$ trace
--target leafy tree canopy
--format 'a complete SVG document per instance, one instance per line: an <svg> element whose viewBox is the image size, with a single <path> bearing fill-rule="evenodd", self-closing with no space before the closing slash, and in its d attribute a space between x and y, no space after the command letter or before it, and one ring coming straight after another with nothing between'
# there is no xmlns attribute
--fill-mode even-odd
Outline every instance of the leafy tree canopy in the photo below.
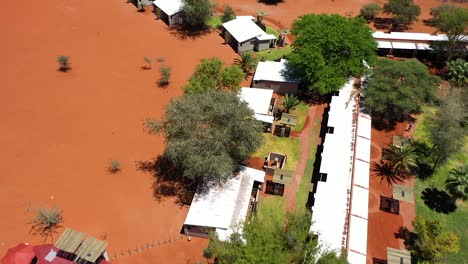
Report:
<svg viewBox="0 0 468 264"><path fill-rule="evenodd" d="M467 87L468 85L468 62L460 58L458 59L449 61L447 64L447 77L450 83L451 84L455 86L462 87Z"/></svg>
<svg viewBox="0 0 468 264"><path fill-rule="evenodd" d="M244 72L237 66L233 65L228 67L224 66L223 62L217 58L212 58L208 59L202 59L201 63L197 66L194 73L189 80L189 82L184 86L184 90L187 92L201 93L208 90L219 90L223 89L230 90L237 90L245 76Z"/></svg>
<svg viewBox="0 0 468 264"><path fill-rule="evenodd" d="M236 15L233 9L230 5L227 5L224 10L223 12L222 21L224 23L232 20L236 18Z"/></svg>
<svg viewBox="0 0 468 264"><path fill-rule="evenodd" d="M367 86L363 90L365 106L370 109L373 115L376 115L388 120L398 120L407 115L415 111L420 110L420 106L425 102L429 102L435 99L435 92L440 78L430 75L426 66L415 59L399 61L386 59L379 59L374 69L373 75L369 78Z"/></svg>
<svg viewBox="0 0 468 264"><path fill-rule="evenodd" d="M468 30L468 9L453 5L447 4L442 5L431 9L431 14L433 17L430 21L440 32L451 35L460 35L467 34Z"/></svg>
<svg viewBox="0 0 468 264"><path fill-rule="evenodd" d="M446 180L446 187L449 192L453 197L457 199L468 200L468 164L466 164L453 169L452 170Z"/></svg>
<svg viewBox="0 0 468 264"><path fill-rule="evenodd" d="M183 175L188 178L204 182L226 180L232 173L236 164L250 156L261 145L262 139L261 135L262 125L253 117L254 113L246 104L238 98L237 94L224 91L208 90L202 93L187 93L182 96L171 101L167 108L163 121L158 124L147 120L147 129L161 131L165 136L167 145L163 155L183 170Z"/></svg>
<svg viewBox="0 0 468 264"><path fill-rule="evenodd" d="M385 4L383 9L385 14L394 14L393 20L394 25L404 24L410 24L416 20L421 13L421 8L415 4L414 0L389 0L389 2Z"/></svg>
<svg viewBox="0 0 468 264"><path fill-rule="evenodd" d="M339 15L320 15L311 14L302 16L293 23L292 32L296 37L296 41L292 44L293 49L291 53L288 57L289 63L299 76L308 83L308 88L321 94L325 94L338 90L346 81L350 75L356 75L361 73L366 69L362 62L365 61L371 65L375 62L377 45L371 34L371 29L366 25L366 21L362 18L358 17L352 18L346 18Z"/></svg>
<svg viewBox="0 0 468 264"><path fill-rule="evenodd" d="M435 263L439 262L443 255L451 253L457 253L460 247L458 237L453 233L444 231L439 220L435 219L427 219L417 216L413 222L414 230L416 237L413 245L411 246L413 251L418 258L418 260L422 262L426 261L431 263Z"/></svg>
<svg viewBox="0 0 468 264"><path fill-rule="evenodd" d="M184 18L185 16L184 22L190 27L196 29L202 28L206 26L206 23L213 13L213 9L214 5L211 1L207 0L184 0L183 10L184 12Z"/></svg>

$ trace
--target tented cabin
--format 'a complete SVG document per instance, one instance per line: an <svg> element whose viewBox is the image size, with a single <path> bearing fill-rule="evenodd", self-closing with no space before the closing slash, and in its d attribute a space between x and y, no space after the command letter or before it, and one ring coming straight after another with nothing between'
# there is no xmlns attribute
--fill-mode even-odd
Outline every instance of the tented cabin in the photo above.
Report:
<svg viewBox="0 0 468 264"><path fill-rule="evenodd" d="M158 18L164 21L167 25L172 26L183 23L183 0L155 0L153 3L154 12Z"/></svg>
<svg viewBox="0 0 468 264"><path fill-rule="evenodd" d="M261 186L264 181L265 176L265 172L251 168L240 166L239 171L235 172L228 181L219 185L215 184L206 188L207 191L199 190L194 197L184 224L184 233L188 235L207 238L210 231L215 233L221 241L225 241L229 239L230 235L236 232L242 233L243 228L243 224L248 218L250 213L255 212L257 207Z"/></svg>

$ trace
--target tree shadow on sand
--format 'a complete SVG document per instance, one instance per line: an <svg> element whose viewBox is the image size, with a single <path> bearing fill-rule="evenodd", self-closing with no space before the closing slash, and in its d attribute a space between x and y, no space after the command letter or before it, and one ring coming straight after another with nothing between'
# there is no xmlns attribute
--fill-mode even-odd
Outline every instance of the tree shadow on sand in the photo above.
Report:
<svg viewBox="0 0 468 264"><path fill-rule="evenodd" d="M433 187L430 187L423 190L422 194L422 198L427 206L431 209L439 213L449 214L455 211L457 207L453 198L446 192Z"/></svg>
<svg viewBox="0 0 468 264"><path fill-rule="evenodd" d="M377 176L381 178L381 183L385 180L389 186L393 184L394 183L402 182L403 178L395 174L392 167L388 162L384 162L382 159L380 162L373 162L372 165L372 170L375 174Z"/></svg>
<svg viewBox="0 0 468 264"><path fill-rule="evenodd" d="M151 174L153 178L152 191L153 189L153 195L156 201L160 201L166 198L176 197L176 203L182 206L190 204L198 184L190 179L183 177L181 169L176 167L171 161L161 156L159 156L153 160L147 161L140 161L136 162L137 169Z"/></svg>
<svg viewBox="0 0 468 264"><path fill-rule="evenodd" d="M196 39L202 37L211 33L212 31L213 30L207 27L201 28L191 28L183 24L181 25L177 25L170 27L169 26L169 30L170 34L176 37L181 40L190 39Z"/></svg>

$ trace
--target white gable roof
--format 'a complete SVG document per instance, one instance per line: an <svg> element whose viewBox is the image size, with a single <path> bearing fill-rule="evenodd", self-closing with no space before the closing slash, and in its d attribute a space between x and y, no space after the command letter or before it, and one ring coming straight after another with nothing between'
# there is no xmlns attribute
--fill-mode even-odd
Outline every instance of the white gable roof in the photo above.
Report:
<svg viewBox="0 0 468 264"><path fill-rule="evenodd" d="M236 227L237 224L244 222L247 214L253 185L254 181L264 182L265 173L266 172L242 166L240 172L231 178L221 186L217 185L211 186L206 193L202 193L197 192L194 197L184 224L187 225L216 228L219 238L223 240L227 239Z"/></svg>
<svg viewBox="0 0 468 264"><path fill-rule="evenodd" d="M241 99L247 103L250 108L254 110L255 114L268 114L271 101L273 94L273 89L262 89L258 88L242 87L239 95Z"/></svg>
<svg viewBox="0 0 468 264"><path fill-rule="evenodd" d="M278 82L295 83L299 83L299 80L286 76L287 66L287 62L285 59L281 59L279 62L275 61L269 61L259 62L254 75L254 81L273 81Z"/></svg>
<svg viewBox="0 0 468 264"><path fill-rule="evenodd" d="M165 13L170 16L182 11L183 7L183 1L181 0L154 0L153 3L153 4L161 9Z"/></svg>
<svg viewBox="0 0 468 264"><path fill-rule="evenodd" d="M224 23L221 25L240 43L241 43L254 38L259 38L260 40L273 39L277 38L273 35L267 34L253 21L253 17L249 16L240 16L235 19Z"/></svg>

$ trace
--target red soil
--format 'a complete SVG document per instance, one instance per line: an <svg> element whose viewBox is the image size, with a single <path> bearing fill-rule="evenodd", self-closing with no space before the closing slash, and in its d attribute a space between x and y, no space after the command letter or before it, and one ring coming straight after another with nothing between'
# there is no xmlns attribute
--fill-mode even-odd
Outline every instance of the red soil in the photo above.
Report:
<svg viewBox="0 0 468 264"><path fill-rule="evenodd" d="M171 197L158 202L154 200L151 187L153 182L152 176L137 170L135 161L148 161L162 152L165 143L161 137L146 135L141 122L148 117L160 117L168 100L183 93L180 88L186 81L201 58L217 56L229 63L236 55L215 32L193 39L182 39L169 31L162 21L155 21L152 13L137 13L135 7L122 1L92 1L70 0L66 1L50 0L24 3L10 1L4 2L0 12L0 30L2 37L0 44L0 85L2 89L0 119L3 128L0 133L0 161L0 210L4 212L0 229L0 256L19 242L41 243L42 239L29 233L29 223L34 215L33 209L53 204L63 209L65 225L109 241L109 253L135 247L153 241L168 239L179 234L188 209L175 204ZM180 242L146 252L143 258L163 259L157 263L184 263L195 256L201 258L201 248L207 245L205 240L187 243ZM156 87L159 65L155 57L165 57L165 64L172 68L171 84L165 89ZM71 56L72 70L67 73L57 71L56 57L61 54ZM106 169L108 159L117 159L122 164L122 171L116 174L109 174ZM153 57L153 70L142 71L143 56ZM131 257L118 263L137 263Z"/></svg>
<svg viewBox="0 0 468 264"><path fill-rule="evenodd" d="M285 0L275 5L268 5L252 0L236 0L235 2L228 0L213 0L218 4L217 9L221 10L229 3L238 15L255 15L258 10L266 11L268 14L265 18L266 21L275 25L280 28L290 28L294 20L299 16L311 13L325 13L329 14L334 13L346 16L354 16L359 15L359 11L363 5L374 2L379 3L382 7L388 0L300 0ZM441 4L441 0L415 0L416 4L421 7L421 14L418 19L407 31L412 32L421 32L434 33L435 29L424 25L424 20L430 18L430 8L437 6ZM467 3L458 5L468 7Z"/></svg>
<svg viewBox="0 0 468 264"><path fill-rule="evenodd" d="M414 130L406 132L407 123L398 123L394 130L388 132L372 129L371 162L371 169L369 195L368 237L367 262L372 264L372 258L383 259L385 261L387 252L386 248L390 247L398 249L405 249L402 239L395 239L395 234L398 230L402 226L412 230L412 222L415 217L415 203L400 202L400 209L399 216L379 210L380 202L380 196L392 197L392 185L388 185L386 180L381 181L381 177L372 171L372 163L380 161L382 148L387 147L391 144L393 135L398 135L410 137ZM414 186L414 180L410 179L402 182L396 182L399 184Z"/></svg>

